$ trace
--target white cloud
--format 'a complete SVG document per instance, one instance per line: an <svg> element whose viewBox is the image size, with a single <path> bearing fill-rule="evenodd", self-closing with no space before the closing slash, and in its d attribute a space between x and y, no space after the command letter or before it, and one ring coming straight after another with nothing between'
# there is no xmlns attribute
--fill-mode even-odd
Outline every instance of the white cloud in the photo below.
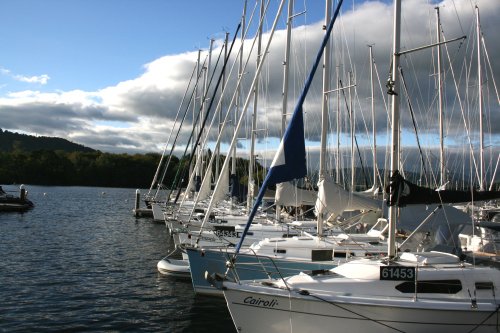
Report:
<svg viewBox="0 0 500 333"><path fill-rule="evenodd" d="M174 126L174 120L199 53L195 51L165 56L144 65L144 72L140 76L94 92L87 92L79 90L44 93L37 91L24 91L12 92L0 99L0 116L2 128L18 128L44 135L57 135L70 138L76 142L107 151L158 151ZM368 44L373 44L377 67L383 88L390 66L392 23L392 4L376 1L367 1L353 9L345 7L336 25L332 39L332 88L336 87L335 72L339 70L343 84L347 86L347 71L353 71L359 100L354 102L356 109L357 128L360 136L366 135L364 128L371 126L369 91ZM280 132L280 119L285 32L277 31L268 55L268 63L263 70L260 82L259 111L259 138L267 134L277 136ZM435 93L432 54L429 50L402 59L416 111L420 112L419 126L422 132L436 133ZM323 33L321 21L306 27L295 27L292 37L292 56L289 63L291 70L288 106L291 113L300 92ZM411 48L427 44L434 38L435 3L430 4L428 0L406 0L403 4L403 47ZM446 0L440 3L444 33L448 39L469 33L474 20L474 9L469 3ZM500 3L496 0L477 0L490 59L500 59L500 46L494 39L499 27ZM471 65L458 58L464 55L470 56L474 50L474 36L470 35L462 48L450 43L448 48L461 84L473 85L473 80L466 83L464 77L474 77L474 69L469 69ZM306 101L306 123L312 138L317 138L320 119L321 79L320 72ZM449 137L451 141L452 129L464 133L462 117L454 93L451 71L447 70L447 114ZM377 111L376 120L379 131L384 134L387 127L387 115L383 108L381 92L377 88ZM492 133L500 133L499 104L494 104L486 116ZM8 69L0 68L2 74L32 83L45 84L50 79L48 75L30 77L12 74ZM243 92L247 94L255 69L255 59L251 58L244 75ZM330 95L331 128L335 129L336 95ZM228 104L236 84L235 72L229 77L228 93L224 103ZM475 125L474 104L470 103L467 110L472 132L477 132ZM184 126L179 142L185 142L190 133L190 126ZM404 129L411 133L412 129L405 106ZM211 59L214 66L222 41L218 40ZM493 64L493 77L498 78L500 64ZM192 124L192 110L187 115L185 124ZM346 116L343 97L341 97L342 116ZM470 72L461 74L463 64ZM233 134L231 125L225 141ZM251 44L249 40L245 42L246 51ZM239 43L232 49L235 55ZM231 61L226 72L233 66ZM207 55L203 51L202 60ZM201 91L196 101L200 101ZM469 101L474 101L469 93ZM248 137L244 132L240 137ZM215 137L217 130L210 137Z"/></svg>
<svg viewBox="0 0 500 333"><path fill-rule="evenodd" d="M13 78L21 82L33 83L37 83L43 85L47 84L47 83L50 78L48 75L44 74L37 76L29 76L17 75L13 75Z"/></svg>
<svg viewBox="0 0 500 333"><path fill-rule="evenodd" d="M22 82L37 84L46 85L50 79L49 75L45 74L40 75L36 76L28 76L17 74L13 74L11 70L4 68L0 68L0 73L4 75L8 76L17 81Z"/></svg>

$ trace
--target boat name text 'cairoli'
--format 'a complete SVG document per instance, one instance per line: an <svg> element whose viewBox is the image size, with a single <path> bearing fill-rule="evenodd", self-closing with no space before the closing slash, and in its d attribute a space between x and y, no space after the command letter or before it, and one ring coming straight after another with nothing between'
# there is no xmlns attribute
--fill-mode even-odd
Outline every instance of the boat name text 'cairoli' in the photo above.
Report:
<svg viewBox="0 0 500 333"><path fill-rule="evenodd" d="M254 298L251 296L244 298L244 303L253 305L258 306L268 307L272 308L278 305L278 301L276 299L268 300L263 299L259 298Z"/></svg>

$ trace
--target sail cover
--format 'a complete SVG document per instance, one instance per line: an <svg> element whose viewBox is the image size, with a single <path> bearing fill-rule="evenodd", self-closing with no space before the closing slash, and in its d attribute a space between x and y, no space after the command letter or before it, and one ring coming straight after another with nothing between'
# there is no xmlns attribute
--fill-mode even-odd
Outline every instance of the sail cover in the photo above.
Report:
<svg viewBox="0 0 500 333"><path fill-rule="evenodd" d="M276 185L275 203L279 205L286 206L291 206L298 207L302 205L314 205L316 201L317 196L317 192L298 188L294 186L289 182L284 182Z"/></svg>
<svg viewBox="0 0 500 333"><path fill-rule="evenodd" d="M379 210L381 205L379 201L360 194L348 191L328 178L325 178L318 183L319 190L318 194L318 198L316 202L316 210L320 213L332 213L337 216L341 215L344 211L351 210Z"/></svg>
<svg viewBox="0 0 500 333"><path fill-rule="evenodd" d="M390 180L390 184L386 187L386 192L391 195L387 203L390 207L395 205L402 207L411 204L422 204L445 203L458 203L476 201L491 200L500 198L500 191L476 191L472 189L468 191L448 190L438 190L422 187L405 180L398 170L395 170Z"/></svg>

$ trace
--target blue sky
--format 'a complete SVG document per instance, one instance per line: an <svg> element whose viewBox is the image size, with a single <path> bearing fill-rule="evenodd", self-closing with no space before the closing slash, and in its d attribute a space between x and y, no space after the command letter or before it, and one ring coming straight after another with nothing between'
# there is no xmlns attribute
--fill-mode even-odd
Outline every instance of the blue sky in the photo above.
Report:
<svg viewBox="0 0 500 333"><path fill-rule="evenodd" d="M210 38L217 39L215 53L219 52L224 33L229 31L231 40L242 13L244 0L185 1L148 0L1 0L0 8L0 128L39 135L62 137L103 151L135 153L161 150L170 130L174 127L174 118L196 59L198 49L203 49L202 57L206 56ZM374 44L376 61L383 87L388 74L392 27L392 1L346 1L332 37L335 46L333 65L341 69L344 83L348 72L355 73L359 99L354 103L359 113L356 119L361 142L370 145L364 130L372 125L368 104L368 71L367 44ZM499 78L500 45L496 43L500 29L500 2L496 0L404 0L403 5L403 46L410 48L430 43L434 37L434 6L440 5L444 32L448 40L466 33L468 38L463 49L450 45L450 54L474 53L474 36L470 35L474 22L474 4L478 4L481 10L481 22L490 57L493 61L489 77ZM289 107L293 107L321 38L324 4L322 0L296 1L294 13L307 12L296 17L293 24L292 49ZM273 155L272 147L278 141L284 37L284 20L283 15L268 55L269 65L264 69L260 113L264 122L259 126L276 139L267 141L261 138L259 148ZM415 72L415 82L408 82L417 99L415 105L431 104L421 108L420 130L427 146L436 146L436 119L434 111L435 102L433 64L430 50L403 60L405 67ZM449 121L446 129L448 145L467 144L457 100L451 97L455 88L451 83L447 92ZM308 133L319 130L319 86L318 80L306 102ZM499 151L500 114L498 104L492 103L487 113L488 129L494 135L488 137L487 145ZM387 115L378 95L376 122L384 145L386 135ZM270 13L264 25L264 32L269 32L278 1L271 0ZM477 142L477 117L472 116L471 130L473 143ZM248 0L247 21L257 1ZM403 121L405 131L412 133L409 119ZM252 64L246 72L248 83L255 68ZM244 45L249 45L256 32L252 29ZM491 85L488 94L490 102L496 100ZM410 144L416 140L405 135L404 142ZM317 134L308 140L317 143ZM181 136L186 139L189 133L187 129ZM472 68L475 60L467 60ZM332 133L330 145L336 139ZM225 139L227 145L231 132Z"/></svg>
<svg viewBox="0 0 500 333"><path fill-rule="evenodd" d="M86 90L96 90L140 75L143 71L143 65L167 54L175 54L207 47L207 38L220 36L226 30L231 32L235 29L242 11L242 1L232 0L218 1L102 0L5 0L0 5L0 41L3 51L0 55L0 66L13 74L0 76L1 94L7 91L22 89L32 89L33 86L13 80L13 76L34 77L45 75L50 77L45 85L35 85L37 89L44 91L81 89Z"/></svg>

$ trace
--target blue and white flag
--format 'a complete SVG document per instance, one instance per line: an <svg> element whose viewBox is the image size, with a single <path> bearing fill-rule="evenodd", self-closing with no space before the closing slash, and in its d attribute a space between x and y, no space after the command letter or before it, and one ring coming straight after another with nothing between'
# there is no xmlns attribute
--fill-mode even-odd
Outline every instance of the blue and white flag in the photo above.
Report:
<svg viewBox="0 0 500 333"><path fill-rule="evenodd" d="M295 111L274 158L267 175L268 180L267 185L275 184L305 177L307 172L306 165L306 157L304 135L304 127L302 107L301 105Z"/></svg>

